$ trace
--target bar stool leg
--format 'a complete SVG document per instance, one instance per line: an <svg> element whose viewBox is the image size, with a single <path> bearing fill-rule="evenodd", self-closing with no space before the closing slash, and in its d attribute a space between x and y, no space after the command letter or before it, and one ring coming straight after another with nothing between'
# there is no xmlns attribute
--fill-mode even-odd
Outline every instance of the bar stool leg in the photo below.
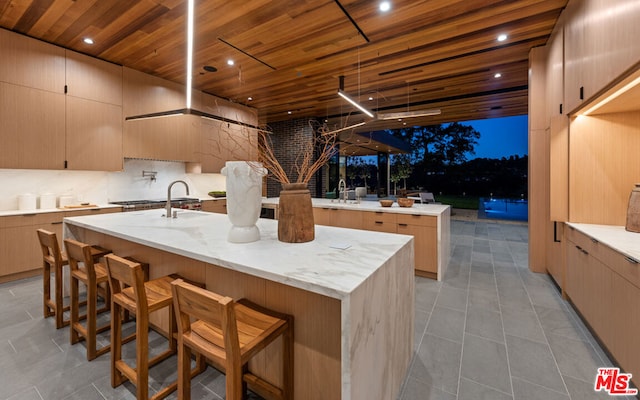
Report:
<svg viewBox="0 0 640 400"><path fill-rule="evenodd" d="M85 338L87 350L87 358L89 361L96 358L96 335L97 299L97 288L93 285L87 285L86 289L87 291L87 307L86 330L86 336Z"/></svg>
<svg viewBox="0 0 640 400"><path fill-rule="evenodd" d="M112 318L111 321L111 384L114 388L120 385L124 382L123 375L117 367L117 364L122 362L121 358L122 352L121 330L122 322L120 318ZM111 304L111 309L114 316L120 315L122 308L116 303L112 301Z"/></svg>
<svg viewBox="0 0 640 400"><path fill-rule="evenodd" d="M70 294L71 298L70 311L70 342L72 345L79 342L80 338L78 333L75 327L79 322L79 285L78 280L71 275L70 282Z"/></svg>
<svg viewBox="0 0 640 400"><path fill-rule="evenodd" d="M137 399L148 399L148 378L149 364L147 361L149 357L148 350L148 325L142 321L136 321L136 354L137 358L136 367L136 387ZM146 316L140 319L146 319Z"/></svg>
<svg viewBox="0 0 640 400"><path fill-rule="evenodd" d="M62 283L63 275L62 266L60 265L54 267L55 291L55 307L56 327L59 328L65 326L64 319L64 312L63 295L62 291L63 287Z"/></svg>
<svg viewBox="0 0 640 400"><path fill-rule="evenodd" d="M53 315L52 310L49 305L49 302L51 298L51 268L48 262L43 261L43 311L44 319ZM57 319L56 324L57 326Z"/></svg>

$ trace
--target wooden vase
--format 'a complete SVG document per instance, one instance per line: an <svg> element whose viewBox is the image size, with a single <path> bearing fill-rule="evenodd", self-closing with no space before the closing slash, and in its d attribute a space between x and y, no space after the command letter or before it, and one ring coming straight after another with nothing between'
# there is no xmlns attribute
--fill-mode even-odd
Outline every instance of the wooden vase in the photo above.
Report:
<svg viewBox="0 0 640 400"><path fill-rule="evenodd" d="M283 189L280 193L279 201L278 222L278 239L283 242L290 243L302 243L314 240L315 236L315 231L312 202L309 190L306 183L294 183L290 184L283 184Z"/></svg>
<svg viewBox="0 0 640 400"><path fill-rule="evenodd" d="M626 221L626 225L625 227L627 231L636 232L640 232L640 184L636 184L634 189L631 192L628 205Z"/></svg>

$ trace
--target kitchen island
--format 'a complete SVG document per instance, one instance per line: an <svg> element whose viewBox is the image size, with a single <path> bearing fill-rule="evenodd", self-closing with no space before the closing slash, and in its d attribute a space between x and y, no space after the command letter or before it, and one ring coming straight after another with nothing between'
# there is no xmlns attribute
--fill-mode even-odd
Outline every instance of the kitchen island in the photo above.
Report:
<svg viewBox="0 0 640 400"><path fill-rule="evenodd" d="M399 207L396 202L390 207L382 207L378 201L365 200L357 202L349 200L345 202L332 199L312 198L315 224L373 231L411 235L415 237L415 274L439 280L443 278L449 261L450 249L450 221L451 209L450 205L434 204L415 204L411 207ZM274 210L274 217L278 219L278 210L279 198L267 198L262 201L263 208L269 208Z"/></svg>
<svg viewBox="0 0 640 400"><path fill-rule="evenodd" d="M178 211L177 219L161 217L163 209L109 215L65 218L64 233L66 237L104 246L123 256L131 256L150 264L150 278L177 272L189 279L206 283L206 288L235 298L245 298L271 309L294 315L294 399L392 399L397 397L411 361L413 345L413 321L414 317L413 238L409 236L317 226L315 241L300 244L282 243L277 240L277 221L264 219L258 221L261 237L260 241L244 244L229 243L226 238L231 225L226 215L194 211ZM263 357L250 365L258 375L278 385L281 380L275 354L281 350L279 341L266 349Z"/></svg>

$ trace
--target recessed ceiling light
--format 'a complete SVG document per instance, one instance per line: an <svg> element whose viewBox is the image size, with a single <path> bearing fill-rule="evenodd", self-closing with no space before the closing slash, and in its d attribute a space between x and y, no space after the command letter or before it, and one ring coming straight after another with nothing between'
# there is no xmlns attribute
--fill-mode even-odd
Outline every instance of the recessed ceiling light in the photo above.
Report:
<svg viewBox="0 0 640 400"><path fill-rule="evenodd" d="M254 99L252 97L247 97L249 98L246 100L251 101Z"/></svg>
<svg viewBox="0 0 640 400"><path fill-rule="evenodd" d="M500 73L495 73L494 76L494 78L499 78L503 75Z"/></svg>
<svg viewBox="0 0 640 400"><path fill-rule="evenodd" d="M93 39L87 37L87 38L82 39L84 40L82 41L87 44L94 44L94 43Z"/></svg>
<svg viewBox="0 0 640 400"><path fill-rule="evenodd" d="M509 37L505 34L500 34L499 36L498 34L497 40L501 42L506 40Z"/></svg>
<svg viewBox="0 0 640 400"><path fill-rule="evenodd" d="M374 99L374 98L370 96L368 99L369 101L373 101Z"/></svg>
<svg viewBox="0 0 640 400"><path fill-rule="evenodd" d="M380 11L385 12L389 11L391 8L391 3L388 1L382 1L379 6Z"/></svg>
<svg viewBox="0 0 640 400"><path fill-rule="evenodd" d="M286 112L290 115L291 113L292 115L292 111L291 111Z"/></svg>
<svg viewBox="0 0 640 400"><path fill-rule="evenodd" d="M227 64L230 66L233 66L234 65L234 61L232 59L228 59L230 60L227 60Z"/></svg>

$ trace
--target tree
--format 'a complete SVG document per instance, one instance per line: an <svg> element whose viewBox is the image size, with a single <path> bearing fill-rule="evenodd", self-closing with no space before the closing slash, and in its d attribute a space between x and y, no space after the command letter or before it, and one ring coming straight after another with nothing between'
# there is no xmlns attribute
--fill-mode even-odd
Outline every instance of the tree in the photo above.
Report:
<svg viewBox="0 0 640 400"><path fill-rule="evenodd" d="M391 168L391 180L393 181L392 177L396 176L397 180L394 184L398 181L402 179L404 182L404 189L407 189L406 179L410 177L413 170L413 167L411 163L411 155L407 154L398 154L393 156ZM395 186L394 189L395 192Z"/></svg>
<svg viewBox="0 0 640 400"><path fill-rule="evenodd" d="M414 168L412 176L414 184L421 186L426 186L431 183L429 177L443 174L452 166L465 162L467 154L474 154L474 148L481 134L472 127L457 123L413 127L387 131L392 135L411 144L412 150L410 161Z"/></svg>

